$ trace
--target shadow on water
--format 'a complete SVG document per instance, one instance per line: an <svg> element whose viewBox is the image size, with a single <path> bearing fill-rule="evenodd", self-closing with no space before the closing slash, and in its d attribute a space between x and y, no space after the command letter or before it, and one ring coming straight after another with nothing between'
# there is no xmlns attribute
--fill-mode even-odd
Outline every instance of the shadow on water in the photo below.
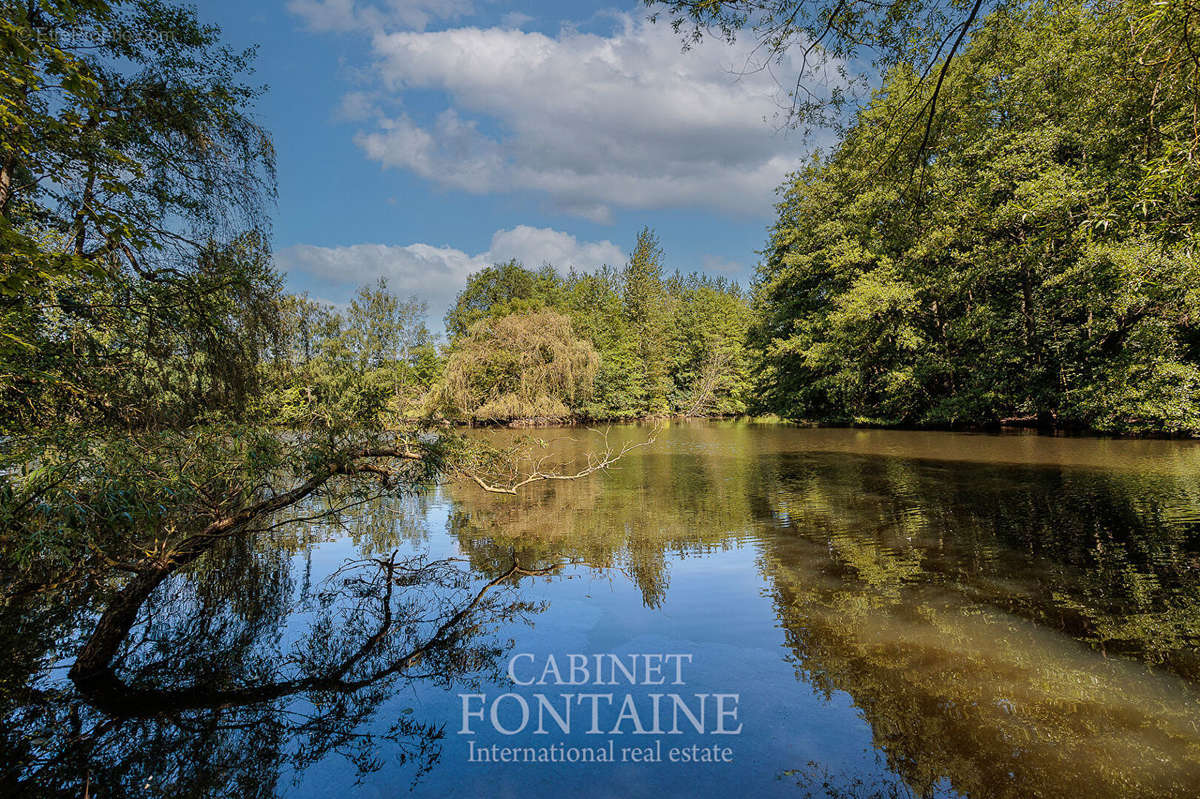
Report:
<svg viewBox="0 0 1200 799"><path fill-rule="evenodd" d="M412 777L455 765L443 761L446 714L394 711L398 698L415 684L444 690L495 682L512 643L552 603L564 563L631 582L664 631L689 619L687 604L672 603L673 572L688 564L711 565L710 580L727 579L716 567L734 549L752 550L772 624L770 646L792 664L786 681L741 689L767 693L783 709L805 692L827 700L849 696L883 770L865 775L846 763L771 762L772 778L799 796L1160 797L1196 795L1200 778L1200 448L1186 443L804 429L738 424L683 424L598 479L535 486L518 497L499 497L454 484L405 504L363 506L344 528L281 529L240 544L232 542L154 589L123 636L110 673L73 684L64 675L113 590L100 579L89 591L4 609L0 629L10 655L2 667L4 785L11 794L36 785L38 795L83 795L84 786L104 786L104 795L281 795L300 770L334 756L346 757L360 777L401 762ZM582 457L592 443L584 431L549 431L557 457ZM639 431L621 427L613 436L635 438Z"/></svg>

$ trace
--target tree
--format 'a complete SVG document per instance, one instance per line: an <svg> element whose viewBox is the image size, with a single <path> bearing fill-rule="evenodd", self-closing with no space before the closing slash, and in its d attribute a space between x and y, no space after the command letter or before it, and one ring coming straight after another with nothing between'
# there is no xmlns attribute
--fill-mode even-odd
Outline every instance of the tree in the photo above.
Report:
<svg viewBox="0 0 1200 799"><path fill-rule="evenodd" d="M481 320L472 325L448 360L443 383L437 398L439 406L456 417L485 421L538 418L565 419L571 416L571 407L584 400L591 391L598 360L595 348L575 335L569 318L555 311L540 311Z"/></svg>
<svg viewBox="0 0 1200 799"><path fill-rule="evenodd" d="M6 366L0 379L5 420L17 426L51 424L83 414L119 425L161 423L163 413L197 414L210 405L216 392L241 402L257 371L255 360L229 358L226 324L232 316L241 329L267 324L277 287L266 256L267 228L264 205L273 193L273 152L269 138L252 120L247 108L258 92L241 81L252 53L234 53L219 44L218 31L197 21L194 11L162 2L112 3L99 0L4 3L0 11L0 239L0 353ZM205 384L200 393L162 389L143 395L122 390L120 377L136 372L158 382L185 363L209 372L203 380L191 374L186 382ZM157 335L168 330L171 344Z"/></svg>
<svg viewBox="0 0 1200 799"><path fill-rule="evenodd" d="M669 412L672 386L668 365L669 301L662 279L662 250L658 239L649 228L642 228L623 274L624 290L624 307L630 334L634 337L640 369L638 390L640 403L651 415Z"/></svg>
<svg viewBox="0 0 1200 799"><path fill-rule="evenodd" d="M281 300L284 340L293 342L273 363L269 416L284 424L309 424L317 415L370 426L389 418L410 419L418 415L421 400L440 375L442 361L436 342L424 323L425 305L414 298L403 300L391 293L382 277L374 286L361 287L343 314L302 297L287 296Z"/></svg>
<svg viewBox="0 0 1200 799"><path fill-rule="evenodd" d="M556 306L561 302L560 281L554 269L548 265L535 272L526 268L514 259L502 264L496 264L471 275L465 288L458 294L454 305L445 316L446 330L452 339L465 333L477 321L487 316L502 316Z"/></svg>
<svg viewBox="0 0 1200 799"><path fill-rule="evenodd" d="M870 0L644 0L647 6L658 9L650 17L656 21L664 11L674 30L683 35L685 46L711 34L730 42L743 32L753 37L755 59L747 64L748 69L790 68L795 75L786 86L785 121L794 125L831 127L843 131L848 116L870 99L877 76L902 65L913 70L923 94L897 98L895 124L922 131L922 151L933 133L940 90L959 52L987 13L1012 6L1002 0L951 2L919 0L892 0L882 3Z"/></svg>
<svg viewBox="0 0 1200 799"><path fill-rule="evenodd" d="M645 0L654 20L664 15L683 37L685 47L709 34L731 42L739 35L749 35L755 43L747 69L790 70L794 76L786 85L785 120L793 125L830 127L844 135L854 124L857 113L886 94L893 115L873 131L882 139L896 133L916 146L878 149L880 164L904 167L889 174L901 186L920 182L945 123L947 84L978 68L981 53L969 61L959 57L982 28L984 18L1024 13L1032 4L992 0L887 0ZM1124 22L1126 42L1112 52L1121 71L1145 68L1140 76L1154 95L1171 94L1184 98L1194 114L1200 114L1200 92L1195 91L1199 61L1194 25L1195 7L1189 0L1127 0L1090 6L1089 12ZM1181 122L1174 135L1178 146L1162 153L1161 190L1186 193L1196 181L1195 151L1200 144L1200 126L1188 127ZM878 89L878 78L901 68L912 76L904 86L893 81Z"/></svg>
<svg viewBox="0 0 1200 799"><path fill-rule="evenodd" d="M991 14L962 55L962 69L943 85L944 116L920 184L905 187L885 159L886 152L917 153L925 145L922 131L893 128L899 98L931 91L911 68L896 67L835 152L794 175L787 183L756 291L766 356L760 392L771 408L794 417L935 424L988 423L1014 418L1106 430L1193 431L1200 429L1200 366L1197 336L1196 184L1179 190L1195 167L1177 155L1191 146L1195 77L1171 85L1158 79L1173 60L1138 60L1144 45L1138 6L1094 7L1062 2Z"/></svg>
<svg viewBox="0 0 1200 799"><path fill-rule="evenodd" d="M747 411L750 388L751 355L747 338L753 314L737 285L728 285L724 280L694 274L686 277L677 275L668 282L668 290L673 299L672 328L676 331L672 372L676 386L675 410L687 416L738 415Z"/></svg>
<svg viewBox="0 0 1200 799"><path fill-rule="evenodd" d="M748 300L736 286L692 274L663 281L661 247L648 228L641 233L629 263L621 270L605 266L591 273L569 272L564 279L549 265L534 273L514 263L491 267L471 276L446 319L456 330L466 319L493 319L549 308L569 316L575 334L592 345L599 359L591 389L567 409L574 419L624 419L677 412L699 415L744 413L750 363L746 333L751 318ZM451 340L451 355L463 348L466 337L462 332Z"/></svg>
<svg viewBox="0 0 1200 799"><path fill-rule="evenodd" d="M576 331L594 345L600 358L592 393L580 409L584 416L592 419L633 418L642 415L644 411L640 396L640 363L636 338L632 334L625 313L623 298L623 277L621 272L607 266L592 274L569 274L566 284L567 304Z"/></svg>

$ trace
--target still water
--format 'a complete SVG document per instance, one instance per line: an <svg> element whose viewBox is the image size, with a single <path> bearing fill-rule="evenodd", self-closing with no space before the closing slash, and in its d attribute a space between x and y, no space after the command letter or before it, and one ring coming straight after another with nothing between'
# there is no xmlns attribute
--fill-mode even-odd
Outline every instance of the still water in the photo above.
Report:
<svg viewBox="0 0 1200 799"><path fill-rule="evenodd" d="M12 654L3 675L5 785L19 778L33 794L89 795L362 797L435 796L1192 797L1200 787L1200 443L820 429L738 423L673 423L611 470L580 481L530 485L517 497L486 494L470 484L448 484L428 495L361 506L339 525L292 525L228 547L165 584L148 602L119 662L130 691L101 702L78 696L64 677L89 615L52 606L0 618ZM538 431L555 459L583 459L600 441L583 429ZM610 431L613 444L645 438L648 429L631 426Z"/></svg>

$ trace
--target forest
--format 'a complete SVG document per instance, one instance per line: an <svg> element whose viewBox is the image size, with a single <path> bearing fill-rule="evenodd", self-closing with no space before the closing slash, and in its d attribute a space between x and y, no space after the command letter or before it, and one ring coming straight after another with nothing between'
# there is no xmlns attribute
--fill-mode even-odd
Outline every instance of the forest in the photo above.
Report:
<svg viewBox="0 0 1200 799"><path fill-rule="evenodd" d="M878 87L848 116L838 145L786 180L754 281L746 290L700 274L663 276L663 251L651 231L643 229L624 267L583 274L500 263L473 276L445 317L448 340L436 357L431 344L405 357L420 359L421 412L456 421L581 421L667 415L772 415L803 422L941 427L1022 426L1112 433L1194 434L1200 430L1200 263L1196 260L1198 69L1187 8L1174 4L1026 3L1000 6L984 19L941 82L934 83L910 61L890 65ZM336 333L326 333L316 349L333 368ZM937 116L896 123L936 104ZM363 293L351 315L358 319L370 293Z"/></svg>
<svg viewBox="0 0 1200 799"><path fill-rule="evenodd" d="M569 270L565 275L547 263L535 272L514 261L494 265L472 275L445 316L446 342L440 342L425 326L425 307L414 298L404 301L389 292L386 280L361 289L343 312L296 296L286 298L280 320L284 340L292 342L289 350L270 353L280 397L319 394L347 405L344 412L352 415L381 402L403 417L474 423L540 423L632 419L656 415L735 416L748 411L752 359L746 343L752 316L748 299L736 283L698 273L663 276L663 253L653 232L643 229L624 268L604 267L588 274ZM296 403L285 398L277 418L290 418ZM354 374L355 388L345 383L345 374Z"/></svg>
<svg viewBox="0 0 1200 799"><path fill-rule="evenodd" d="M787 181L755 285L758 385L767 406L788 418L936 426L1031 421L1044 427L1111 432L1195 433L1200 427L1200 276L1195 225L1200 204L1197 58L1187 3L1036 3L1005 5L986 18L939 87L929 85L909 63L892 67L871 99L855 115L839 145ZM938 117L905 128L897 124L904 102L930 102L937 88Z"/></svg>

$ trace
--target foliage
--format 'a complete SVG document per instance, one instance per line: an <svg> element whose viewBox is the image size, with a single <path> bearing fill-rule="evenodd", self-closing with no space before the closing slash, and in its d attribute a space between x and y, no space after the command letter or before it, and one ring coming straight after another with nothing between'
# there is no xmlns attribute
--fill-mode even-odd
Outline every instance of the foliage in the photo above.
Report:
<svg viewBox="0 0 1200 799"><path fill-rule="evenodd" d="M0 82L4 88L0 144L0 334L0 555L5 565L4 594L87 582L96 572L124 573L132 585L190 563L224 537L247 529L285 504L318 494L339 508L339 498L424 486L462 449L457 440L423 439L399 423L437 371L436 344L420 322L422 307L393 298L382 285L361 291L344 318L301 298L283 298L269 256L265 208L274 191L271 140L250 118L257 91L243 84L251 53L232 53L220 43L218 30L199 24L194 10L151 0L127 3L49 1L4 5L0 11ZM378 457L399 462L385 470Z"/></svg>
<svg viewBox="0 0 1200 799"><path fill-rule="evenodd" d="M595 348L575 335L569 318L560 313L544 310L522 314L511 314L475 322L459 340L448 360L436 402L453 416L485 421L530 418L564 419L570 415L570 407L583 400L590 394L598 360Z"/></svg>
<svg viewBox="0 0 1200 799"><path fill-rule="evenodd" d="M448 363L458 371L442 384L439 408L454 417L499 420L533 417L608 419L670 414L701 415L735 415L745 412L751 363L747 337L751 319L749 304L736 284L696 274L663 278L662 249L652 231L643 229L624 269L605 267L593 273L570 272L564 278L547 265L534 273L514 261L490 267L472 276L446 318L452 337ZM497 342L491 325L467 335L462 327L465 322L512 317L516 327L545 308L570 318L573 332L592 346L599 357L588 390L569 397L559 392L550 403L493 402L484 417L471 411L490 379L488 369L504 371L519 362L514 352ZM467 391L468 378L463 370L468 362L483 371L473 379L481 388ZM541 379L535 366L526 378L537 384ZM445 401L451 395L462 401Z"/></svg>
<svg viewBox="0 0 1200 799"><path fill-rule="evenodd" d="M635 388L638 403L653 413L664 413L669 410L670 381L667 369L668 300L662 277L662 249L656 236L647 228L640 232L623 274L624 308L630 334L634 337L636 356L639 362L639 381Z"/></svg>
<svg viewBox="0 0 1200 799"><path fill-rule="evenodd" d="M673 406L686 416L738 415L747 411L753 355L747 342L752 319L747 300L737 286L726 283L723 279L694 274L683 276L676 274L666 282L673 312L670 325L673 329L671 371L674 376Z"/></svg>
<svg viewBox="0 0 1200 799"><path fill-rule="evenodd" d="M899 103L924 89L912 68L896 67L835 152L814 161L787 182L755 294L761 321L755 334L766 352L759 388L765 406L795 418L916 424L988 423L1015 418L1111 431L1200 431L1200 362L1195 221L1198 197L1188 152L1196 106L1196 66L1148 40L1141 26L1150 7L1133 4L1105 7L1046 3L990 16L961 57L962 67L941 87L944 112L935 140L910 185L897 178L909 167L887 166L890 151L918 157L924 139L919 129L898 130L892 123Z"/></svg>
<svg viewBox="0 0 1200 799"><path fill-rule="evenodd" d="M363 425L371 428L412 419L419 414L420 404L442 370L442 360L435 339L424 324L425 305L414 298L405 301L392 294L383 278L373 287L361 287L344 314L298 295L282 298L280 346L267 366L272 389L265 394L266 418L287 426L321 425L326 426Z"/></svg>
<svg viewBox="0 0 1200 799"><path fill-rule="evenodd" d="M264 203L273 193L273 151L268 136L251 120L247 107L258 91L242 83L251 53L235 53L220 45L217 29L198 23L194 11L153 0L135 3L43 1L0 6L0 361L0 405L6 428L15 429L89 417L117 425L163 424L172 417L192 417L218 401L240 402L252 392L259 339L271 313L276 287L267 263ZM168 376L181 370L189 373L182 381Z"/></svg>
<svg viewBox="0 0 1200 799"><path fill-rule="evenodd" d="M937 118L939 89L964 41L976 34L982 14L1020 5L1002 0L805 0L643 0L653 9L652 21L664 16L688 46L710 35L732 43L739 35L748 36L754 44L746 69L767 69L787 76L780 115L790 125L831 127L843 133L847 114L859 109L877 84L877 76L900 66L913 72L920 90L903 98L895 106L897 124L929 131Z"/></svg>
<svg viewBox="0 0 1200 799"><path fill-rule="evenodd" d="M515 259L488 267L471 276L467 286L459 293L453 306L446 313L445 324L448 335L455 338L466 333L474 323L485 317L532 311L559 304L561 300L561 286L553 267L546 266L535 272L525 269Z"/></svg>

